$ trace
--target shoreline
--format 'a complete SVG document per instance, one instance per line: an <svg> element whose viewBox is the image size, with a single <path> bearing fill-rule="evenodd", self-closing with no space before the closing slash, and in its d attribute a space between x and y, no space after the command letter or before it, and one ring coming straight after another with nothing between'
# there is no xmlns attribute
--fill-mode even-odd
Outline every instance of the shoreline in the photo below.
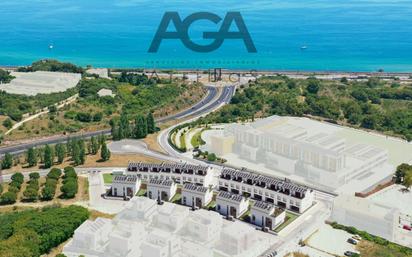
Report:
<svg viewBox="0 0 412 257"><path fill-rule="evenodd" d="M216 67L216 69L221 69L222 74L245 74L268 75L275 75L298 76L324 75L347 76L354 76L358 77L363 76L368 76L391 77L400 76L407 77L412 80L412 71L408 72L397 72L361 71L327 70L298 70L254 69L231 69ZM199 73L204 73L213 72L214 68L201 68L197 69L187 68L147 68L141 67L117 68L95 67L91 67L97 69L107 69L114 72L123 71L143 71L147 73L158 72L164 72ZM23 65L21 66L14 66L0 65L0 69L4 69L14 71L21 67L28 67Z"/></svg>

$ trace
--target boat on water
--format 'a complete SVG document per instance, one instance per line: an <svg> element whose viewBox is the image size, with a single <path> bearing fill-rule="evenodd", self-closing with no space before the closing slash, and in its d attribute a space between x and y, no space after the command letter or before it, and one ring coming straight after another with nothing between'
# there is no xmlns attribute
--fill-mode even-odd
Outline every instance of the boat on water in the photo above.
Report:
<svg viewBox="0 0 412 257"><path fill-rule="evenodd" d="M302 45L300 49L302 50L306 50L308 47L305 45L303 45L303 47Z"/></svg>
<svg viewBox="0 0 412 257"><path fill-rule="evenodd" d="M54 47L54 45L53 44L49 44L48 48L50 49L48 50L52 50Z"/></svg>

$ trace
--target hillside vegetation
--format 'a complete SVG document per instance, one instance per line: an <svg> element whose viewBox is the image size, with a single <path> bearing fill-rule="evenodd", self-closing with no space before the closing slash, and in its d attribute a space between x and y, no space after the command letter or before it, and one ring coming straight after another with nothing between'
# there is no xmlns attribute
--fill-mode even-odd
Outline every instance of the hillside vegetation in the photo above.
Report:
<svg viewBox="0 0 412 257"><path fill-rule="evenodd" d="M16 122L20 121L25 113L32 113L36 110L49 106L50 113L41 117L26 123L17 130L13 131L11 135L6 136L4 140L18 140L32 137L47 136L62 133L70 133L103 129L110 127L110 120L125 114L129 120L134 120L137 115L146 115L151 112L156 117L168 115L192 105L203 97L206 91L200 84L190 83L179 80L168 81L159 79L152 79L145 75L124 72L120 75L114 75L111 79L107 79L83 75L82 79L76 87L61 93L34 96L14 95L4 92L0 92L0 115L4 115L0 120L4 132ZM35 62L31 67L23 68L27 71L38 70L61 71L82 72L82 68L73 65L52 61L44 62ZM52 105L77 93L79 94L79 100L58 110ZM98 92L102 89L112 90L112 96L99 96Z"/></svg>
<svg viewBox="0 0 412 257"><path fill-rule="evenodd" d="M340 81L325 81L314 78L304 79L291 79L281 76L264 77L248 85L238 89L230 104L224 107L219 111L208 116L200 122L207 123L226 123L230 122L252 120L256 118L274 115L305 116L326 120L330 122L360 128L379 131L389 135L394 135L412 141L412 85L400 85L396 79L392 81L385 81L374 78L364 81L348 81L344 78Z"/></svg>
<svg viewBox="0 0 412 257"><path fill-rule="evenodd" d="M29 256L36 257L49 252L52 248L57 246L70 238L73 234L75 229L81 225L89 216L88 210L79 206L60 207L57 206L53 207L46 207L42 209L37 209L0 214L0 257L27 257Z"/></svg>

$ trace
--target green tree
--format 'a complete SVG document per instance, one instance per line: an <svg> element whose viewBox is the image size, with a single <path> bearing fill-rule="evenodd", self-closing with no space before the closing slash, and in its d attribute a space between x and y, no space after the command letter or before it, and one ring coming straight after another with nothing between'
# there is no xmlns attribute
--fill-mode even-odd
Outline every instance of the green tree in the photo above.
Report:
<svg viewBox="0 0 412 257"><path fill-rule="evenodd" d="M1 168L4 169L8 169L12 167L13 163L13 158L11 154L7 153L6 153L4 158L1 163Z"/></svg>
<svg viewBox="0 0 412 257"><path fill-rule="evenodd" d="M74 143L76 144L73 144L72 151L72 160L75 166L77 166L81 164L81 152L80 147L78 143Z"/></svg>
<svg viewBox="0 0 412 257"><path fill-rule="evenodd" d="M53 166L54 160L53 152L51 147L48 145L45 146L44 155L44 168L51 168L49 167Z"/></svg>
<svg viewBox="0 0 412 257"><path fill-rule="evenodd" d="M396 183L400 184L402 183L405 176L409 170L412 170L412 166L406 163L403 163L398 166L395 173Z"/></svg>
<svg viewBox="0 0 412 257"><path fill-rule="evenodd" d="M16 182L22 184L24 181L24 177L22 173L21 172L18 172L14 173L11 177L12 182Z"/></svg>
<svg viewBox="0 0 412 257"><path fill-rule="evenodd" d="M54 187L50 185L45 185L42 190L42 196L41 194L42 199L48 201L53 199L55 194L56 187Z"/></svg>
<svg viewBox="0 0 412 257"><path fill-rule="evenodd" d="M111 119L110 122L111 129L111 133L113 140L117 141L121 139L120 136L119 130L118 123L116 119Z"/></svg>
<svg viewBox="0 0 412 257"><path fill-rule="evenodd" d="M3 69L0 69L0 84L5 83L9 83L14 77L9 74L11 73Z"/></svg>
<svg viewBox="0 0 412 257"><path fill-rule="evenodd" d="M64 181L64 183L62 187L61 186L62 196L63 198L68 199L74 198L78 191L78 184L77 179L70 177Z"/></svg>
<svg viewBox="0 0 412 257"><path fill-rule="evenodd" d="M27 188L23 193L23 195L25 199L25 200L30 201L36 201L38 198L38 190L37 190L33 188Z"/></svg>
<svg viewBox="0 0 412 257"><path fill-rule="evenodd" d="M106 142L107 139L105 135L104 134L100 134L102 135L99 135L98 139L99 147L99 149L101 145L105 142Z"/></svg>
<svg viewBox="0 0 412 257"><path fill-rule="evenodd" d="M91 140L91 154L96 155L98 153L100 145L97 139L95 138L97 137L92 137Z"/></svg>
<svg viewBox="0 0 412 257"><path fill-rule="evenodd" d="M3 204L14 204L16 201L17 197L16 193L12 192L11 193L10 191L5 193L0 196L0 203Z"/></svg>
<svg viewBox="0 0 412 257"><path fill-rule="evenodd" d="M141 139L146 137L147 136L148 128L147 122L144 116L142 115L138 115L136 118L135 122L135 126L134 137L137 139Z"/></svg>
<svg viewBox="0 0 412 257"><path fill-rule="evenodd" d="M101 159L104 161L108 161L110 159L111 155L111 153L106 144L107 143L103 143L101 147Z"/></svg>
<svg viewBox="0 0 412 257"><path fill-rule="evenodd" d="M47 175L47 178L54 179L54 180L58 180L60 178L61 174L62 174L61 169L57 168L52 168Z"/></svg>
<svg viewBox="0 0 412 257"><path fill-rule="evenodd" d="M213 153L209 153L207 156L208 161L214 162L214 160L215 162L217 158L215 154Z"/></svg>
<svg viewBox="0 0 412 257"><path fill-rule="evenodd" d="M32 148L29 148L27 153L27 157L26 159L28 160L26 160L28 164L29 167L32 167L37 165L38 159L37 153L36 149Z"/></svg>
<svg viewBox="0 0 412 257"><path fill-rule="evenodd" d="M121 117L120 118L119 131L119 135L120 139L124 139L130 137L131 134L130 129L130 123L128 119L126 114L122 113Z"/></svg>
<svg viewBox="0 0 412 257"><path fill-rule="evenodd" d="M86 150L85 141L82 139L78 141L80 152L80 164L84 164L86 160Z"/></svg>
<svg viewBox="0 0 412 257"><path fill-rule="evenodd" d="M146 119L147 121L147 132L148 134L152 134L152 133L156 132L156 127L154 118L152 113L150 111L149 114L148 114Z"/></svg>
<svg viewBox="0 0 412 257"><path fill-rule="evenodd" d="M2 125L8 129L11 129L13 125L13 123L11 119L9 118L8 118L4 120L2 124L4 124Z"/></svg>
<svg viewBox="0 0 412 257"><path fill-rule="evenodd" d="M38 180L40 178L40 174L37 172L33 172L29 174L30 181L31 180Z"/></svg>
<svg viewBox="0 0 412 257"><path fill-rule="evenodd" d="M409 190L411 188L412 184L412 171L410 172L409 172L405 175L402 185L406 187L405 188Z"/></svg>
<svg viewBox="0 0 412 257"><path fill-rule="evenodd" d="M57 144L55 147L56 154L58 163L60 164L63 163L66 156L66 148L64 144Z"/></svg>
<svg viewBox="0 0 412 257"><path fill-rule="evenodd" d="M320 88L320 83L318 79L314 78L308 78L308 80L307 91L312 94L317 94Z"/></svg>

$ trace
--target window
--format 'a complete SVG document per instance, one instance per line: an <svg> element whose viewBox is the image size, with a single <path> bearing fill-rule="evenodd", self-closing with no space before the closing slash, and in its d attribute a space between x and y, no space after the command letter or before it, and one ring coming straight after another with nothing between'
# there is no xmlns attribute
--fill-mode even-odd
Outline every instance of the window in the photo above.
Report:
<svg viewBox="0 0 412 257"><path fill-rule="evenodd" d="M255 215L252 215L252 221L255 221L256 219Z"/></svg>
<svg viewBox="0 0 412 257"><path fill-rule="evenodd" d="M217 210L220 210L221 209L220 205L217 205Z"/></svg>

